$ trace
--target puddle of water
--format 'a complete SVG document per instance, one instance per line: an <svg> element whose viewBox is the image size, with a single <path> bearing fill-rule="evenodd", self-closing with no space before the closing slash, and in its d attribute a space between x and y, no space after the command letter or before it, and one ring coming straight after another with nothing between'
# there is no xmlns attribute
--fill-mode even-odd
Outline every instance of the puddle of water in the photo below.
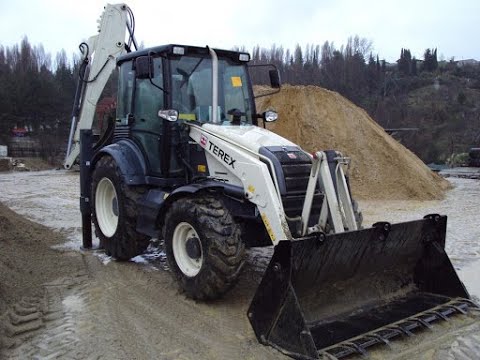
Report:
<svg viewBox="0 0 480 360"><path fill-rule="evenodd" d="M79 313L84 311L85 305L83 300L80 296L76 295L68 295L62 300L62 304L65 310L65 312L70 313Z"/></svg>
<svg viewBox="0 0 480 360"><path fill-rule="evenodd" d="M470 264L459 270L458 274L461 280L464 282L465 286L471 295L475 297L477 302L480 302L480 259Z"/></svg>
<svg viewBox="0 0 480 360"><path fill-rule="evenodd" d="M106 253L100 252L95 251L94 255L98 258L99 258L102 263L102 264L106 265L112 261L112 257L105 254Z"/></svg>
<svg viewBox="0 0 480 360"><path fill-rule="evenodd" d="M436 213L448 216L446 246L447 252L453 261L456 267L463 267L480 258L480 228L478 217L480 210L480 181L476 180L455 178L448 178L454 187L447 195L445 199L440 201L427 201L423 202L415 201L360 201L366 225L370 225L378 221L388 221L392 223L419 219L428 214Z"/></svg>

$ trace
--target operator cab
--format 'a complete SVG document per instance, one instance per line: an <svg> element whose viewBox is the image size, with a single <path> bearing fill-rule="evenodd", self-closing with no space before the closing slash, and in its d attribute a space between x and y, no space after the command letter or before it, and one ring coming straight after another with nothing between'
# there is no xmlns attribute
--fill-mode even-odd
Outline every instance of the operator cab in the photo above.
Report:
<svg viewBox="0 0 480 360"><path fill-rule="evenodd" d="M214 49L214 54L218 61L213 60L211 48L176 45L165 45L129 53L117 59L119 78L116 121L114 141L126 137L135 141L144 152L149 174L158 177L182 177L184 168L181 157L177 156L179 145L186 140L182 135L180 123L184 122L194 122L200 125L204 123L214 123L218 125L257 125L257 118L254 96L247 65L250 59L249 53ZM217 92L213 91L212 79L216 72L217 78ZM279 88L278 73L275 69L277 83ZM181 120L179 124L171 122ZM215 102L214 93L218 96Z"/></svg>
<svg viewBox="0 0 480 360"><path fill-rule="evenodd" d="M215 50L218 57L218 105L216 110L212 109L212 60L208 48L173 45L168 45L148 49L128 54L118 59L118 63L121 75L120 80L117 121L124 124L128 124L128 117L142 118L147 121L144 115L148 112L150 117L157 117L158 110L165 109L172 109L178 111L178 119L188 121L196 121L202 123L212 122L212 112L217 111L217 123L227 125L256 124L254 96L247 68L247 64L250 58L248 53L220 50Z"/></svg>

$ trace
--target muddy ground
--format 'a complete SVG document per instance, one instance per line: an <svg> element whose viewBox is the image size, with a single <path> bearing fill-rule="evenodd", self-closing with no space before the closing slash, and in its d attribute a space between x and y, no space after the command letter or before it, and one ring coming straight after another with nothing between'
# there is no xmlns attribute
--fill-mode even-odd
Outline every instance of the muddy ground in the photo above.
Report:
<svg viewBox="0 0 480 360"><path fill-rule="evenodd" d="M16 359L47 358L70 359L221 359L225 358L244 359L275 359L279 354L273 349L258 345L249 326L245 313L259 277L252 268L246 271L237 287L222 300L208 304L192 301L179 294L168 271L159 271L152 267L132 262L124 263L109 261L104 256L58 247L66 240L59 233L29 221L0 204L0 238L1 270L0 295L2 334L1 358ZM164 262L160 260L151 262L163 268Z"/></svg>
<svg viewBox="0 0 480 360"><path fill-rule="evenodd" d="M60 171L0 174L0 223L0 313L1 339L0 358L13 359L47 358L58 359L272 359L287 358L274 349L260 345L256 339L245 314L272 251L255 250L249 253L248 261L238 284L224 299L211 303L203 303L190 300L180 293L171 277L158 241L154 241L146 254L125 263L115 262L101 252L80 252L80 216L78 210L78 174ZM451 179L455 187L443 201L419 202L361 202L367 224L382 220L396 221L413 219L431 212L447 213L449 220L447 251L472 295L480 296L479 282L480 256L480 230L476 219L480 210L480 181ZM394 342L392 351L385 348L372 354L372 358L421 359L470 359L480 355L480 329L478 317L473 315L435 326L434 331L425 331L415 338Z"/></svg>

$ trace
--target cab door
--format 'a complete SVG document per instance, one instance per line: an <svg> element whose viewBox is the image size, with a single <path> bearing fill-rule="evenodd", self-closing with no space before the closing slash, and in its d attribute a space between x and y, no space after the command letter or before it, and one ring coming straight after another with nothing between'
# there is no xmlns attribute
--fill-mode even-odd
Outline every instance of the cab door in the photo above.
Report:
<svg viewBox="0 0 480 360"><path fill-rule="evenodd" d="M128 123L130 131L130 137L137 143L144 154L146 161L149 175L154 176L164 176L162 169L162 142L164 141L165 125L165 121L158 116L158 111L164 109L165 99L165 93L163 90L163 66L161 58L149 58L150 66L150 74L145 75L145 69L139 69L139 57L135 61L123 63L120 70L121 74L119 87L117 116L120 121ZM146 62L148 57L143 57L144 65Z"/></svg>

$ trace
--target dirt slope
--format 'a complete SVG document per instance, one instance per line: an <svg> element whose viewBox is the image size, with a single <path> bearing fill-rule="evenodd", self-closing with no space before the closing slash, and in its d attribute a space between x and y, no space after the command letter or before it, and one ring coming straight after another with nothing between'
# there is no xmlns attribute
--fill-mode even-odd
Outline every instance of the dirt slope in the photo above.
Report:
<svg viewBox="0 0 480 360"><path fill-rule="evenodd" d="M64 242L64 238L59 234L41 225L26 220L0 203L0 314L11 304L17 302L24 296L40 296L43 291L41 284L52 280L58 277L60 273L74 269L78 264L50 247Z"/></svg>
<svg viewBox="0 0 480 360"><path fill-rule="evenodd" d="M361 109L337 93L313 86L284 86L280 93L271 96L259 98L257 102L258 112L273 108L279 112L279 120L272 124L268 124L267 128L302 146L307 151L335 149L352 158L350 171L352 191L356 197L374 199L411 199L426 200L442 198L449 186L448 182L434 173L415 155L391 137Z"/></svg>

